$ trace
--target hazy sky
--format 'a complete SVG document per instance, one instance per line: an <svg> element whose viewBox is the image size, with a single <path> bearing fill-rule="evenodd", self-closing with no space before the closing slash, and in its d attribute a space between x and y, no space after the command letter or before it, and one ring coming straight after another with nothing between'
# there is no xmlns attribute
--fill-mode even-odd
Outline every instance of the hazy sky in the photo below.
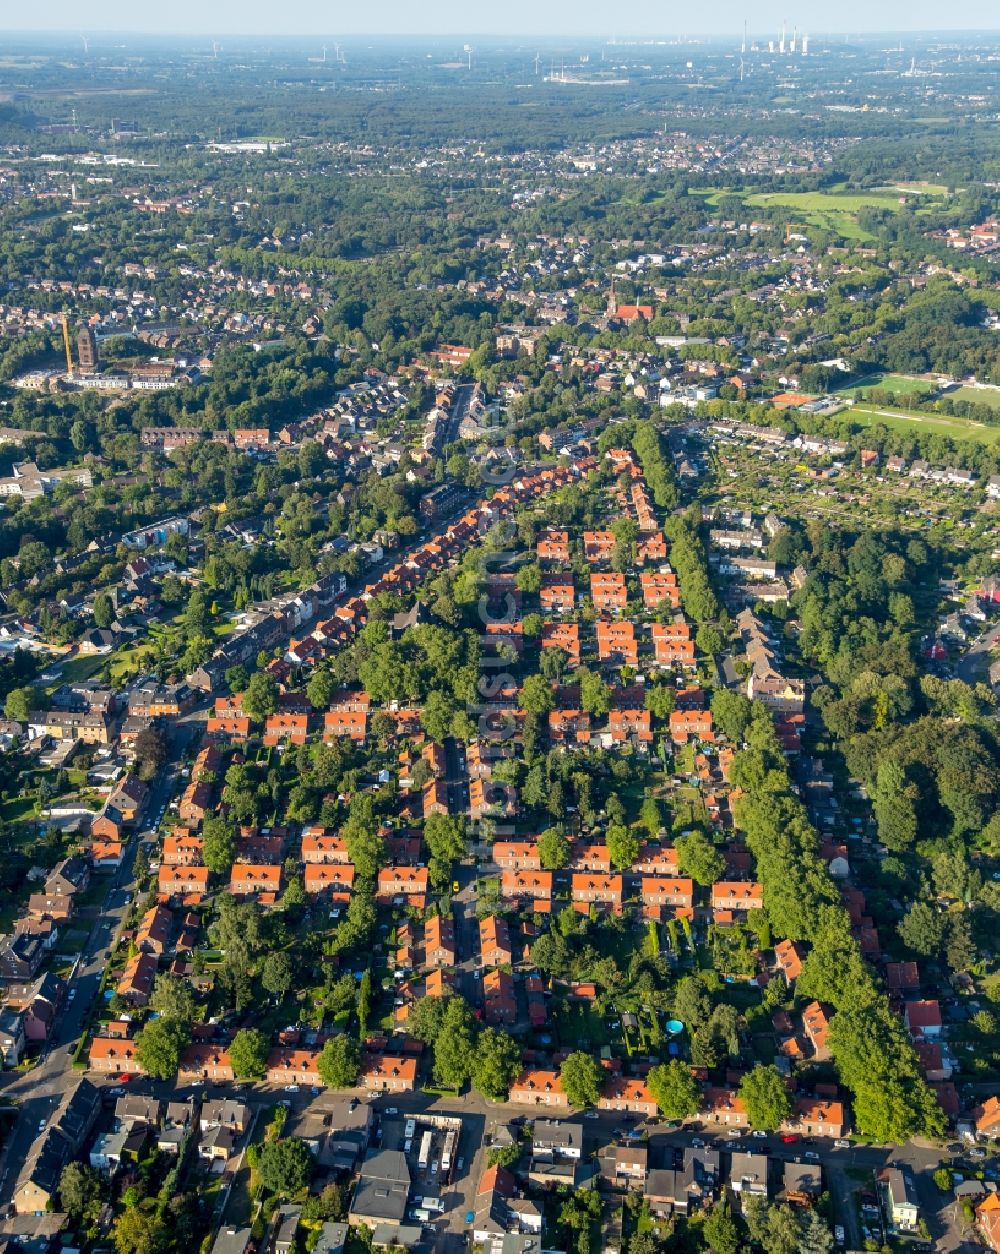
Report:
<svg viewBox="0 0 1000 1254"><path fill-rule="evenodd" d="M702 4L680 4L666 0L631 0L626 4L594 0L503 0L489 4L467 0L376 0L355 4L305 0L171 0L143 4L130 0L48 0L43 4L18 4L8 0L0 6L0 30L90 32L105 30L168 33L327 35L368 34L556 34L560 36L630 34L662 35L733 32L748 19L754 32L779 29L782 19L811 32L986 29L1000 28L1000 9L994 0L859 0L820 3L815 0L719 0Z"/></svg>

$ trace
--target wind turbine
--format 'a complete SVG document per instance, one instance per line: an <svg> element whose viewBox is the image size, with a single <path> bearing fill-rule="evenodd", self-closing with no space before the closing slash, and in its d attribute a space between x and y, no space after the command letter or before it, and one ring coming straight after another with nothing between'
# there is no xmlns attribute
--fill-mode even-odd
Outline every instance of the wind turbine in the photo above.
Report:
<svg viewBox="0 0 1000 1254"><path fill-rule="evenodd" d="M534 71L536 78L539 72L540 54L536 52L534 60Z"/></svg>
<svg viewBox="0 0 1000 1254"><path fill-rule="evenodd" d="M469 44L465 44L463 50L467 54L468 60L468 68L471 72L472 66L473 47Z"/></svg>
<svg viewBox="0 0 1000 1254"><path fill-rule="evenodd" d="M213 41L212 50L213 48L213 59L218 59L218 55L221 45L217 41Z"/></svg>
<svg viewBox="0 0 1000 1254"><path fill-rule="evenodd" d="M81 33L80 37L83 43L84 55L89 55L89 43L87 37Z"/></svg>

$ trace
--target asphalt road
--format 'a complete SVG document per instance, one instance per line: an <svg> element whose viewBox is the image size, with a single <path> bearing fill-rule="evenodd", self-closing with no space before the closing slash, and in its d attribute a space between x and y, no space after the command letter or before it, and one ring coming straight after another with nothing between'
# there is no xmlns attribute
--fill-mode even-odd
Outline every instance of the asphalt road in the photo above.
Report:
<svg viewBox="0 0 1000 1254"><path fill-rule="evenodd" d="M1000 623L997 623L981 635L958 661L955 669L956 677L971 685L986 678L984 672L989 663L989 652L1000 643Z"/></svg>
<svg viewBox="0 0 1000 1254"><path fill-rule="evenodd" d="M82 1073L72 1067L73 1054L96 996L109 952L116 943L136 891L134 868L139 841L135 836L127 843L121 867L108 880L107 891L67 986L64 999L52 1035L36 1065L28 1072L0 1072L0 1099L6 1105L17 1104L19 1115L0 1158L0 1212L11 1199L19 1171L33 1144L66 1093ZM179 781L175 765L164 769L151 785L144 814L147 826L167 804ZM181 756L195 728L182 724L174 732L172 753L175 762Z"/></svg>

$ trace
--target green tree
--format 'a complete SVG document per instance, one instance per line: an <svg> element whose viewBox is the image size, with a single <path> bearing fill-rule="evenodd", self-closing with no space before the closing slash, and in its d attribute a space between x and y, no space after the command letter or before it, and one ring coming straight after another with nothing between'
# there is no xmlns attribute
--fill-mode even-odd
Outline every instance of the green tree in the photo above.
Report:
<svg viewBox="0 0 1000 1254"><path fill-rule="evenodd" d="M308 1144L297 1136L264 1141L259 1150L257 1170L262 1184L270 1193L288 1197L296 1193L308 1184L312 1170L312 1155Z"/></svg>
<svg viewBox="0 0 1000 1254"><path fill-rule="evenodd" d="M248 1079L259 1080L265 1076L267 1070L268 1040L261 1031L254 1029L243 1029L236 1033L229 1047L229 1055L234 1074L237 1079Z"/></svg>
<svg viewBox="0 0 1000 1254"><path fill-rule="evenodd" d="M639 839L632 830L619 823L609 823L606 832L605 841L612 864L619 870L625 870L632 866L638 856L640 845Z"/></svg>
<svg viewBox="0 0 1000 1254"><path fill-rule="evenodd" d="M918 954L928 957L940 953L945 940L946 918L934 906L923 900L915 900L898 926L898 934L908 948Z"/></svg>
<svg viewBox="0 0 1000 1254"><path fill-rule="evenodd" d="M250 678L250 674L245 665L239 663L225 670L224 679L231 694L236 694L245 690Z"/></svg>
<svg viewBox="0 0 1000 1254"><path fill-rule="evenodd" d="M443 1087L458 1090L470 1079L474 1054L473 1037L476 1024L467 1003L459 995L447 999L439 1030L434 1043L433 1073L436 1082Z"/></svg>
<svg viewBox="0 0 1000 1254"><path fill-rule="evenodd" d="M166 1019L174 1019L189 1025L194 1021L196 1010L196 1004L193 990L186 978L164 972L157 974L149 1000L149 1009Z"/></svg>
<svg viewBox="0 0 1000 1254"><path fill-rule="evenodd" d="M211 617L205 593L201 587L195 587L190 594L183 618L185 633L188 639L207 636L211 629Z"/></svg>
<svg viewBox="0 0 1000 1254"><path fill-rule="evenodd" d="M106 592L101 591L96 595L93 607L93 616L96 627L100 629L108 629L115 618L115 611L111 596Z"/></svg>
<svg viewBox="0 0 1000 1254"><path fill-rule="evenodd" d="M719 688L712 695L710 705L714 725L732 744L741 744L744 740L751 721L753 707L751 701L740 691L731 689Z"/></svg>
<svg viewBox="0 0 1000 1254"><path fill-rule="evenodd" d="M139 732L134 743L134 755L139 777L145 781L151 780L167 761L169 754L169 748L166 736L162 730L156 727L150 726Z"/></svg>
<svg viewBox="0 0 1000 1254"><path fill-rule="evenodd" d="M522 1060L520 1046L507 1032L487 1027L479 1036L475 1044L471 1072L472 1085L490 1101L505 1101L512 1084L521 1070Z"/></svg>
<svg viewBox="0 0 1000 1254"><path fill-rule="evenodd" d="M802 1235L798 1213L789 1205L772 1205L767 1212L767 1225L762 1244L766 1254L800 1254Z"/></svg>
<svg viewBox="0 0 1000 1254"><path fill-rule="evenodd" d="M853 1091L854 1124L860 1131L878 1141L904 1142L917 1131L926 1136L941 1136L944 1129L943 1114L934 1094L924 1079L919 1062L899 1017L890 1008L886 998L870 995L868 999L838 1010L830 1022L829 1047L842 1084Z"/></svg>
<svg viewBox="0 0 1000 1254"><path fill-rule="evenodd" d="M651 839L656 839L664 825L663 807L654 797L646 797L640 809L639 822L646 830Z"/></svg>
<svg viewBox="0 0 1000 1254"><path fill-rule="evenodd" d="M724 1194L712 1209L706 1218L702 1230L708 1249L717 1254L736 1254L740 1247L739 1230L731 1209L728 1194Z"/></svg>
<svg viewBox="0 0 1000 1254"><path fill-rule="evenodd" d="M273 676L265 672L258 672L252 676L242 697L242 712L254 722L263 723L277 708L277 686Z"/></svg>
<svg viewBox="0 0 1000 1254"><path fill-rule="evenodd" d="M773 1065L763 1065L759 1064L744 1076L740 1084L739 1095L745 1107L749 1123L755 1130L774 1131L789 1117L792 1107L791 1099L783 1077Z"/></svg>
<svg viewBox="0 0 1000 1254"><path fill-rule="evenodd" d="M803 1212L799 1222L801 1233L798 1254L833 1254L835 1247L833 1235L828 1225L814 1209Z"/></svg>
<svg viewBox="0 0 1000 1254"><path fill-rule="evenodd" d="M873 807L878 829L879 839L891 850L902 851L911 846L916 838L918 825L916 807L919 797L919 791L915 784L908 781L903 766L893 758L886 758L878 767L873 795Z"/></svg>
<svg viewBox="0 0 1000 1254"><path fill-rule="evenodd" d="M64 1166L59 1179L59 1196L62 1209L78 1222L92 1205L100 1199L102 1179L100 1172L80 1162L73 1161Z"/></svg>
<svg viewBox="0 0 1000 1254"><path fill-rule="evenodd" d="M265 990L282 999L286 996L292 985L293 975L292 963L289 954L283 951L279 951L267 955L264 961L261 973L261 982Z"/></svg>
<svg viewBox="0 0 1000 1254"><path fill-rule="evenodd" d="M676 1017L687 1026L689 1032L694 1032L707 1023L712 1012L712 1000L701 976L693 975L682 978L679 982L675 992L673 1010Z"/></svg>
<svg viewBox="0 0 1000 1254"><path fill-rule="evenodd" d="M696 635L696 644L699 651L707 655L714 655L720 653L724 646L723 636L716 625L709 623L703 623L698 629Z"/></svg>
<svg viewBox="0 0 1000 1254"><path fill-rule="evenodd" d="M363 1041L367 1035L367 1027L372 1005L372 985L370 969L366 969L363 973L357 991L356 1008L358 1020L358 1031L359 1039Z"/></svg>
<svg viewBox="0 0 1000 1254"><path fill-rule="evenodd" d="M676 707L676 690L667 683L658 684L647 684L644 699L644 707L652 714L653 718L665 723Z"/></svg>
<svg viewBox="0 0 1000 1254"><path fill-rule="evenodd" d="M967 971L977 959L977 952L968 915L963 913L949 916L949 923L945 954L949 966L956 973Z"/></svg>
<svg viewBox="0 0 1000 1254"><path fill-rule="evenodd" d="M465 822L461 816L433 813L425 820L424 838L431 855L429 868L431 880L437 888L442 889L451 882L454 863L465 854Z"/></svg>
<svg viewBox="0 0 1000 1254"><path fill-rule="evenodd" d="M742 1216L748 1232L750 1239L758 1245L763 1245L767 1232L769 1212L770 1208L766 1198L758 1195L750 1194L743 1196L741 1204Z"/></svg>
<svg viewBox="0 0 1000 1254"><path fill-rule="evenodd" d="M228 875L235 861L237 850L234 828L228 820L220 816L209 816L204 820L202 832L203 842L203 862L215 874L224 876Z"/></svg>
<svg viewBox="0 0 1000 1254"><path fill-rule="evenodd" d="M328 709L337 690L336 679L330 670L324 668L315 670L309 679L306 690L309 702L315 710L324 711Z"/></svg>
<svg viewBox="0 0 1000 1254"><path fill-rule="evenodd" d="M176 1077L181 1054L190 1040L190 1030L187 1024L177 1019L161 1018L149 1021L139 1034L136 1045L136 1058L146 1073L156 1079L168 1080Z"/></svg>
<svg viewBox="0 0 1000 1254"><path fill-rule="evenodd" d="M585 668L581 668L578 673L581 705L582 709L594 716L599 718L607 715L610 709L611 701L611 689L599 674L592 672Z"/></svg>
<svg viewBox="0 0 1000 1254"><path fill-rule="evenodd" d="M521 1155L522 1149L521 1145L516 1142L512 1144L494 1147L489 1150L487 1157L487 1166L501 1166L508 1170L514 1167Z"/></svg>
<svg viewBox="0 0 1000 1254"><path fill-rule="evenodd" d="M538 851L541 865L544 869L552 871L558 870L566 866L570 858L570 848L567 837L555 828L548 828L540 836L538 842Z"/></svg>
<svg viewBox="0 0 1000 1254"><path fill-rule="evenodd" d="M117 1254L164 1254L172 1248L171 1232L168 1226L148 1205L127 1205L117 1217L114 1227L114 1242Z"/></svg>
<svg viewBox="0 0 1000 1254"><path fill-rule="evenodd" d="M953 1186L953 1177L951 1169L943 1164L935 1170L932 1177L936 1187L943 1193L950 1194Z"/></svg>
<svg viewBox="0 0 1000 1254"><path fill-rule="evenodd" d="M701 829L696 828L677 838L676 843L679 869L682 875L689 877L702 886L711 885L718 880L725 866L725 859Z"/></svg>
<svg viewBox="0 0 1000 1254"><path fill-rule="evenodd" d="M5 702L5 713L7 718L22 723L27 723L31 712L44 707L39 700L40 694L36 689L29 687L19 687L11 690L7 695Z"/></svg>
<svg viewBox="0 0 1000 1254"><path fill-rule="evenodd" d="M539 715L545 715L554 708L555 701L551 683L541 675L534 674L527 677L523 685L521 699L522 707L529 713Z"/></svg>
<svg viewBox="0 0 1000 1254"><path fill-rule="evenodd" d="M599 1064L592 1055L580 1050L567 1055L560 1068L560 1079L563 1090L571 1106L586 1106L595 1104L600 1096L602 1080L602 1072Z"/></svg>
<svg viewBox="0 0 1000 1254"><path fill-rule="evenodd" d="M540 567L534 563L530 563L521 567L516 576L516 585L519 591L524 593L535 594L539 592L542 582L542 573Z"/></svg>
<svg viewBox="0 0 1000 1254"><path fill-rule="evenodd" d="M346 1213L344 1194L340 1184L330 1183L325 1186L319 1194L311 1194L302 1205L302 1222L309 1224L316 1224L328 1221L338 1221L343 1219Z"/></svg>
<svg viewBox="0 0 1000 1254"><path fill-rule="evenodd" d="M407 1029L418 1039L431 1046L435 1043L442 1029L446 1011L450 998L424 998L416 1001Z"/></svg>
<svg viewBox="0 0 1000 1254"><path fill-rule="evenodd" d="M452 722L456 711L454 703L447 693L438 688L430 692L423 706L421 717L423 727L427 735L436 743L441 744L450 734Z"/></svg>
<svg viewBox="0 0 1000 1254"><path fill-rule="evenodd" d="M651 1068L647 1078L647 1085L662 1114L670 1120L685 1119L696 1114L700 1106L700 1091L689 1067L678 1059Z"/></svg>
<svg viewBox="0 0 1000 1254"><path fill-rule="evenodd" d="M343 1033L327 1040L320 1052L317 1062L317 1070L323 1083L329 1088L337 1089L351 1087L357 1082L360 1066L360 1051L356 1042Z"/></svg>

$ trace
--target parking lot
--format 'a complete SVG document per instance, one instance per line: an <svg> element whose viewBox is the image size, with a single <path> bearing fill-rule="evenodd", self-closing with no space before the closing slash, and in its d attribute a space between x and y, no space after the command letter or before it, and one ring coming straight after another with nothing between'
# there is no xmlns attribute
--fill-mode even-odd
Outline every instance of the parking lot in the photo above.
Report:
<svg viewBox="0 0 1000 1254"><path fill-rule="evenodd" d="M382 1147L405 1153L411 1177L410 1202L406 1219L424 1225L429 1238L441 1222L464 1228L468 1210L474 1197L475 1181L468 1169L467 1157L474 1157L478 1142L459 1115L436 1114L402 1114L383 1117L381 1124Z"/></svg>

